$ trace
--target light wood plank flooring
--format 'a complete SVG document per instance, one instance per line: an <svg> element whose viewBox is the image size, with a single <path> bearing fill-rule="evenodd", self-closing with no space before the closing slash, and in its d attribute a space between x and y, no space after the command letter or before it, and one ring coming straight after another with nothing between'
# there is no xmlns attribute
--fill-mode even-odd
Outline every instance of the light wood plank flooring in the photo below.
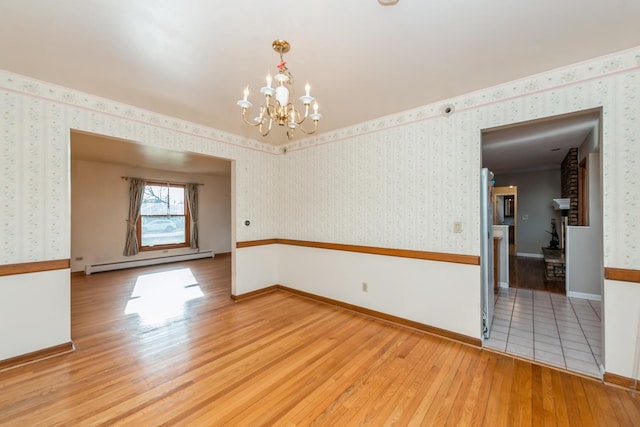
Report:
<svg viewBox="0 0 640 427"><path fill-rule="evenodd" d="M347 426L354 425L521 426L530 425L630 426L640 424L640 400L629 392L592 380L384 323L354 313L279 291L235 303L229 299L230 257L99 274L72 279L72 335L77 348L76 352L0 373L0 424L9 426L170 425L218 426L293 425Z"/></svg>

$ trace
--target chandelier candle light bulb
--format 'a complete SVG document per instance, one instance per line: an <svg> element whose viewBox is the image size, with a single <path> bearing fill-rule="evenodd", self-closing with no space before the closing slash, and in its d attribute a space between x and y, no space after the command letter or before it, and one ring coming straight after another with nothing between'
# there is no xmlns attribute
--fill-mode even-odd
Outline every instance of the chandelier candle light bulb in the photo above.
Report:
<svg viewBox="0 0 640 427"><path fill-rule="evenodd" d="M279 102L280 106L285 106L288 104L289 96L289 92L287 88L281 82L281 85L276 88L276 100Z"/></svg>
<svg viewBox="0 0 640 427"><path fill-rule="evenodd" d="M314 134L317 130L318 122L322 116L318 112L318 106L315 102L315 98L310 95L310 85L307 81L305 88L305 95L299 98L304 106L304 112L297 109L290 101L290 94L293 90L293 76L287 67L287 63L282 56L290 50L290 44L284 40L275 40L272 44L272 48L280 55L280 62L277 66L278 72L272 79L270 71L266 77L266 86L260 89L260 93L264 95L264 102L259 108L259 115L251 122L246 117L247 111L252 105L248 100L249 90L248 85L244 91L244 96L242 100L238 101L237 105L241 107L243 120L249 125L259 127L260 134L264 136L268 135L274 122L281 126L286 126L286 135L289 140L293 139L295 129L297 128L305 134ZM308 118L313 121L313 128L309 130L303 127L303 122ZM309 106L314 103L313 114L309 114ZM276 88L272 87L273 78L277 81Z"/></svg>

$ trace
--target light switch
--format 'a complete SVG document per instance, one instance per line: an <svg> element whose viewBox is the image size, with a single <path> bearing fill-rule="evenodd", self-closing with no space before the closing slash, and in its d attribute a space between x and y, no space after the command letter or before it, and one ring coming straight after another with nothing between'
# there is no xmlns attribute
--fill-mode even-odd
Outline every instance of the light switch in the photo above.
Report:
<svg viewBox="0 0 640 427"><path fill-rule="evenodd" d="M528 215L522 215L522 220L528 220Z"/></svg>
<svg viewBox="0 0 640 427"><path fill-rule="evenodd" d="M453 226L453 232L456 233L461 233L462 231L462 223L458 221L454 221Z"/></svg>

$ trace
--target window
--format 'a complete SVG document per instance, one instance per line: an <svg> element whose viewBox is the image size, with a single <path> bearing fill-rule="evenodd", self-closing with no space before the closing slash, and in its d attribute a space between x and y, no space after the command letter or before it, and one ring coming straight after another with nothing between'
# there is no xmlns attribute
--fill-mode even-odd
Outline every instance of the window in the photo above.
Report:
<svg viewBox="0 0 640 427"><path fill-rule="evenodd" d="M140 250L154 250L189 246L189 211L187 207L185 185L154 182L147 182L145 186L139 219L137 226L139 236Z"/></svg>

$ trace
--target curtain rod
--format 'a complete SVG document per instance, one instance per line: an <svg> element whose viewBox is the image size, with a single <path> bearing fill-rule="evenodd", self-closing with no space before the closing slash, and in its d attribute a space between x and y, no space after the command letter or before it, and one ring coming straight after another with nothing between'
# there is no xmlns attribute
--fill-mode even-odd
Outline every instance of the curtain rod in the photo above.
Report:
<svg viewBox="0 0 640 427"><path fill-rule="evenodd" d="M171 181L151 179L139 178L146 181L162 183L171 184L179 184L181 185L192 184L204 186L206 184L200 183L195 183L183 182ZM126 176L121 176L121 180L122 179L126 181L131 177Z"/></svg>

